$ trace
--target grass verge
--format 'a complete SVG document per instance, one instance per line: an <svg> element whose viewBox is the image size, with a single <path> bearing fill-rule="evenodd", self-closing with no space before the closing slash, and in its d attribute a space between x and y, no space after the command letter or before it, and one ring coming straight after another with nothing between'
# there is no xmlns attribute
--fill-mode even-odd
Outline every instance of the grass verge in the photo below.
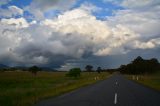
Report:
<svg viewBox="0 0 160 106"><path fill-rule="evenodd" d="M35 76L28 72L3 72L1 73L0 74L0 106L28 106L32 105L37 102L43 99L60 95L64 93L68 92L81 87L84 86L95 83L100 80L106 79L109 75L109 74L105 72L100 74L94 73L93 72L91 73L83 72L80 78L75 79L71 78L65 77L66 72L40 72ZM99 80L95 80L95 76L96 77L99 76Z"/></svg>
<svg viewBox="0 0 160 106"><path fill-rule="evenodd" d="M132 75L126 75L128 78L137 82L146 86L154 89L160 91L160 72L158 73L156 73L148 75L138 75L138 79L137 81L137 76L132 77L134 76Z"/></svg>

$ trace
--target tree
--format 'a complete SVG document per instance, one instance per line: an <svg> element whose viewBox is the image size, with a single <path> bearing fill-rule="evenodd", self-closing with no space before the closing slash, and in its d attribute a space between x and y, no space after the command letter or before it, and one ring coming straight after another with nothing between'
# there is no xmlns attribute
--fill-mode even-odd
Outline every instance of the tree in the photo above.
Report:
<svg viewBox="0 0 160 106"><path fill-rule="evenodd" d="M139 63L144 61L142 57L139 56L135 59L134 59L132 63Z"/></svg>
<svg viewBox="0 0 160 106"><path fill-rule="evenodd" d="M98 67L96 71L99 73L102 71L101 67Z"/></svg>
<svg viewBox="0 0 160 106"><path fill-rule="evenodd" d="M68 73L67 72L66 76L73 77L75 78L80 77L81 71L81 69L79 68L73 68L71 69L70 69Z"/></svg>
<svg viewBox="0 0 160 106"><path fill-rule="evenodd" d="M160 65L157 59L155 58L149 59L151 60L146 60L139 56L137 58L132 61L132 63L126 65L122 65L119 69L121 73L128 74L148 74L153 73L159 70L160 70Z"/></svg>
<svg viewBox="0 0 160 106"><path fill-rule="evenodd" d="M91 72L93 67L94 66L88 65L85 67L86 71L87 71Z"/></svg>
<svg viewBox="0 0 160 106"><path fill-rule="evenodd" d="M33 66L29 68L29 70L32 74L36 75L38 71L42 70L40 68L36 66Z"/></svg>

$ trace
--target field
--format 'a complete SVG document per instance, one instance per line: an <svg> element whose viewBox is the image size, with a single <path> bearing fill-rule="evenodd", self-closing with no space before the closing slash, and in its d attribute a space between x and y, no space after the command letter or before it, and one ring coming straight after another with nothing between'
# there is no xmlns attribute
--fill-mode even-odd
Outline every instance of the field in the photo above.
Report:
<svg viewBox="0 0 160 106"><path fill-rule="evenodd" d="M45 99L51 97L57 96L64 93L68 92L81 87L84 86L95 83L100 80L106 79L110 75L107 73L102 73L100 74L91 72L93 73L91 73L83 72L80 78L74 79L75 78L70 78L65 76L66 73L64 72L40 72L35 76L33 75L29 72L1 72L0 75L0 106L28 106L32 105L37 102L43 99ZM95 76L96 77L99 76L99 80L95 80Z"/></svg>
<svg viewBox="0 0 160 106"><path fill-rule="evenodd" d="M128 76L130 80L131 79L136 81L139 83L143 84L144 85L152 88L160 91L160 72L152 74L146 75L148 74L144 75L138 75L138 79L137 81L137 76L133 79L133 75L130 75Z"/></svg>

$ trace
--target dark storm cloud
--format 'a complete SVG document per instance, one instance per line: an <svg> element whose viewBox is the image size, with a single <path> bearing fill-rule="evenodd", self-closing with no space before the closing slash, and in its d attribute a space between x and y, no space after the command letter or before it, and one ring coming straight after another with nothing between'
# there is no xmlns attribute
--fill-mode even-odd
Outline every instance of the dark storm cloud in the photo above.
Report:
<svg viewBox="0 0 160 106"><path fill-rule="evenodd" d="M129 63L133 61L136 57L140 56L145 59L157 58L159 61L160 63L160 56L159 51L160 53L160 49L159 47L151 50L148 49L148 50L137 49L127 53L128 54L113 55L97 57L98 56L93 56L79 60L75 60L67 61L66 62L64 66L71 68L78 67L82 67L80 68L85 69L85 66L89 64L89 65L93 65L95 70L98 66L102 67L104 69L113 68L117 68L121 66L119 65L124 65ZM63 67L60 68L63 69Z"/></svg>

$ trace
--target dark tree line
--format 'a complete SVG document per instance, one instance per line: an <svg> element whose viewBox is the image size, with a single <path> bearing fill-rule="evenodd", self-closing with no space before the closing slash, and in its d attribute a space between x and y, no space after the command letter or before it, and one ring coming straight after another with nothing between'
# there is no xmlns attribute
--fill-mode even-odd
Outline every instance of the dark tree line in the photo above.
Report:
<svg viewBox="0 0 160 106"><path fill-rule="evenodd" d="M130 64L125 65L121 65L119 69L117 70L119 71L123 74L148 74L153 73L157 71L160 71L160 64L156 58L153 58L149 60L146 60L139 56L137 58L133 60Z"/></svg>
<svg viewBox="0 0 160 106"><path fill-rule="evenodd" d="M27 68L22 68L18 67L20 68L12 67L2 68L1 67L0 72L11 71L28 71L32 73L34 75L36 75L38 71L39 71L43 70L39 67L37 66L32 66Z"/></svg>
<svg viewBox="0 0 160 106"><path fill-rule="evenodd" d="M146 60L139 56L130 63L126 65L122 65L117 69L101 69L101 67L97 67L97 70L94 70L98 72L98 73L103 72L107 72L111 73L115 72L119 72L123 74L148 74L153 73L157 71L160 71L160 64L156 58L151 58L153 59ZM10 67L0 69L0 72L7 71L17 71L15 70L29 71L34 75L36 75L38 71L43 71L43 69L37 66L34 66L26 68L21 68L17 67L19 68L14 67L8 68ZM81 69L79 68L74 68L69 71L68 76L72 76L76 77L80 76ZM94 72L93 67L92 65L86 65L85 69L87 69L84 71L89 72Z"/></svg>

